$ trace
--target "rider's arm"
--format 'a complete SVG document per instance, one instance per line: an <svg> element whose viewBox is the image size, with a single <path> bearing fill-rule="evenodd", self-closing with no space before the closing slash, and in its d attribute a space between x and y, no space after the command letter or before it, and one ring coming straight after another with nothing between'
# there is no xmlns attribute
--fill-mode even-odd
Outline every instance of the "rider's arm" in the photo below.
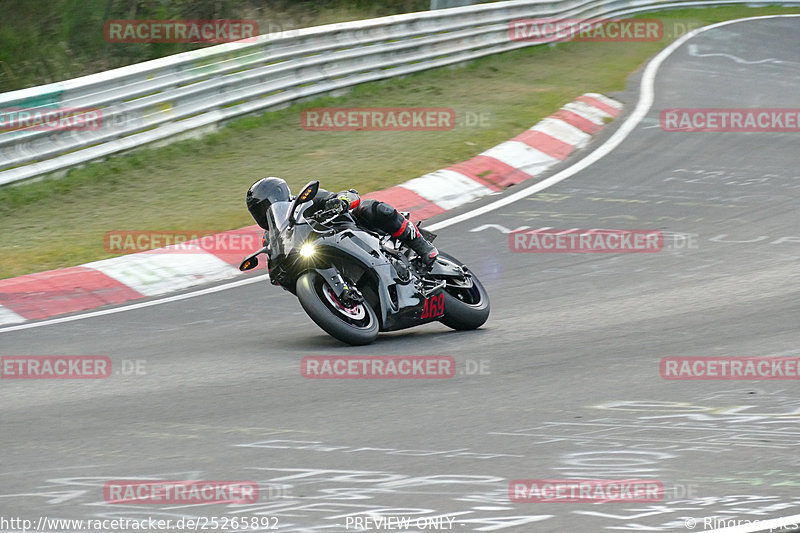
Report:
<svg viewBox="0 0 800 533"><path fill-rule="evenodd" d="M347 211L356 208L360 203L360 197L355 189L333 193L323 189L319 189L312 201L312 205L307 212L310 214L325 209L330 209L335 205L341 206L343 211Z"/></svg>

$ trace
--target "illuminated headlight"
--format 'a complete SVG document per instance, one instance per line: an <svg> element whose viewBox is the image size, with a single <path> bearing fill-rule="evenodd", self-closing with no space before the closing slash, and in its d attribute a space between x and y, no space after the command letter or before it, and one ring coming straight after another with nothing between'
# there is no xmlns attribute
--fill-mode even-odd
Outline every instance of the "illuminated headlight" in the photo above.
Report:
<svg viewBox="0 0 800 533"><path fill-rule="evenodd" d="M307 258L312 256L315 252L315 248L313 244L309 243L304 243L301 247L299 252L302 257L306 257Z"/></svg>

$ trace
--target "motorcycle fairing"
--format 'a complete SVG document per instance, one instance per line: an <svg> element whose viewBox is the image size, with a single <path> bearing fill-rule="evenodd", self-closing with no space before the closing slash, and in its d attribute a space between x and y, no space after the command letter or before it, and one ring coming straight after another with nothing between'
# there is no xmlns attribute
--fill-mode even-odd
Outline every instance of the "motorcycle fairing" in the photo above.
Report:
<svg viewBox="0 0 800 533"><path fill-rule="evenodd" d="M376 250L380 245L380 241L369 233L359 230L345 230L327 239L314 241L318 253L329 256L346 256L360 264L365 270L374 272L377 289L378 306L375 306L382 331L398 330L436 320L441 317L422 318L426 296L430 297L439 293L441 289L425 296L411 283L397 283L398 276L393 264ZM322 276L331 275L326 269L316 269Z"/></svg>

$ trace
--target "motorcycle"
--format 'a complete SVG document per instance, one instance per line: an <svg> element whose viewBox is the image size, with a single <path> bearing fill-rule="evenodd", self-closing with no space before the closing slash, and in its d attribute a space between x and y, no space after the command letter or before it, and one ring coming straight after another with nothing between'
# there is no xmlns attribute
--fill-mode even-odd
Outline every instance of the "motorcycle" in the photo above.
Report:
<svg viewBox="0 0 800 533"><path fill-rule="evenodd" d="M455 258L442 252L430 267L422 266L408 247L389 235L379 234L358 226L349 212L323 210L303 216L319 188L319 181L311 181L292 201L272 203L267 212L268 229L264 239L264 247L245 258L239 268L244 271L256 268L259 254L267 254L270 281L297 296L303 309L318 326L335 338L350 345L364 345L373 343L380 331L394 331L437 321L455 330L473 330L484 324L489 316L490 304L487 292L475 274ZM437 235L420 228L423 235L431 242Z"/></svg>

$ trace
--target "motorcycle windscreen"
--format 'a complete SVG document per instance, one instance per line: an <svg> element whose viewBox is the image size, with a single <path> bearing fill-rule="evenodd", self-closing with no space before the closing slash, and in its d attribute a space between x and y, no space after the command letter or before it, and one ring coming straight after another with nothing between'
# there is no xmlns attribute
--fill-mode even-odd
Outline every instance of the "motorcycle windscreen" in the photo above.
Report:
<svg viewBox="0 0 800 533"><path fill-rule="evenodd" d="M273 258L284 253L284 248L281 236L288 226L290 209L292 202L276 202L272 203L267 211L267 218L269 229L269 246L272 253L270 254Z"/></svg>
<svg viewBox="0 0 800 533"><path fill-rule="evenodd" d="M275 230L278 232L282 231L287 227L288 223L290 209L292 202L287 201L285 202L275 202L270 205L267 214L268 222L270 226L270 231Z"/></svg>

